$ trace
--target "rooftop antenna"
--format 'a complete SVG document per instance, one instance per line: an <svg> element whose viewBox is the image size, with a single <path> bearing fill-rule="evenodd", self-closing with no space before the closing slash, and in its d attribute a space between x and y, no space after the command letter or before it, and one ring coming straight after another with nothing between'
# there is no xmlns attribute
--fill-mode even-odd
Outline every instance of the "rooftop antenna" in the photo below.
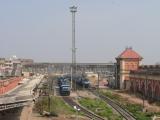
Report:
<svg viewBox="0 0 160 120"><path fill-rule="evenodd" d="M76 6L72 6L70 7L70 11L72 14L72 58L71 73L71 89L73 89L73 77L76 73L76 54L75 39L75 14L77 11L77 7ZM75 89L76 91L76 87L75 85Z"/></svg>

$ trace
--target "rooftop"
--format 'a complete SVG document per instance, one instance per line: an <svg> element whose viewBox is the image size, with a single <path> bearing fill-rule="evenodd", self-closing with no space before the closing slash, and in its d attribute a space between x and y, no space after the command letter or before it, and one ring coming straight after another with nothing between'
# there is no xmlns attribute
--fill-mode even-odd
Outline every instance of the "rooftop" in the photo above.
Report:
<svg viewBox="0 0 160 120"><path fill-rule="evenodd" d="M143 59L140 55L131 48L127 48L115 59L119 58L118 59L122 58L120 59Z"/></svg>

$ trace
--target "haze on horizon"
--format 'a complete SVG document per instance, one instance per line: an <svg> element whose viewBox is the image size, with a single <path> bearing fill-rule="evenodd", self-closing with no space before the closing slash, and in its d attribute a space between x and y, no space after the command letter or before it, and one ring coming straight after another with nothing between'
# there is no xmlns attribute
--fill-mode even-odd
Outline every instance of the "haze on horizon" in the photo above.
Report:
<svg viewBox="0 0 160 120"><path fill-rule="evenodd" d="M36 61L41 62L71 62L71 14L69 8L71 6L74 4L78 7L78 11L76 14L76 36L77 58L77 62L104 62L115 61L115 57L116 57L124 50L126 46L132 46L134 50L140 54L143 58L143 64L154 64L160 61L159 47L160 43L160 6L159 8L160 2L159 0L150 1L152 0L100 0L81 0L74 2L71 0L4 0L0 2L0 40L1 44L0 57L9 57L12 55L16 55L21 58L32 58Z"/></svg>

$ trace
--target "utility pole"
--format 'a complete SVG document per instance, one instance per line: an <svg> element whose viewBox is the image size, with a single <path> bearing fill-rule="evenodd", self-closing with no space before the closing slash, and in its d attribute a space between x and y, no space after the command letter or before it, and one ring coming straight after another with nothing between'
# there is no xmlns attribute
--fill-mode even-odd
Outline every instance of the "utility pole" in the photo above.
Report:
<svg viewBox="0 0 160 120"><path fill-rule="evenodd" d="M71 73L71 90L73 87L73 77L76 73L76 54L75 39L75 14L77 11L77 7L73 6L71 8L70 6L70 11L72 14L72 58ZM76 90L76 85L75 88Z"/></svg>
<svg viewBox="0 0 160 120"><path fill-rule="evenodd" d="M148 74L146 69L145 74L144 86L143 91L143 110L145 107L145 101L146 97L147 85L147 74Z"/></svg>
<svg viewBox="0 0 160 120"><path fill-rule="evenodd" d="M99 85L100 73L98 71L98 97L99 95Z"/></svg>

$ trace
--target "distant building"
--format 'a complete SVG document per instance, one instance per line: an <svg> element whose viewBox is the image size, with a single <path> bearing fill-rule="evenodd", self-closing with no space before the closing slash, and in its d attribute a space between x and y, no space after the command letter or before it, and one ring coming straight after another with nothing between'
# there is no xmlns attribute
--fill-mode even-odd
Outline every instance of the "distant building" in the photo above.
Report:
<svg viewBox="0 0 160 120"><path fill-rule="evenodd" d="M3 73L3 76L11 76L13 68L13 64L11 59L9 58L10 59L5 59L5 63L4 67L5 71L4 72L6 73Z"/></svg>
<svg viewBox="0 0 160 120"><path fill-rule="evenodd" d="M5 67L5 72L4 76L21 76L22 69L21 71L22 67L21 61L19 61L19 59L15 56L10 57L12 58L6 58L5 60L5 64L4 69Z"/></svg>
<svg viewBox="0 0 160 120"><path fill-rule="evenodd" d="M3 76L5 72L4 65L5 67L5 58L0 58L0 76Z"/></svg>
<svg viewBox="0 0 160 120"><path fill-rule="evenodd" d="M22 66L25 65L30 65L34 63L35 62L31 59L23 59L17 58L15 55L9 58L0 58L0 77L3 78L11 76L21 76L22 74Z"/></svg>
<svg viewBox="0 0 160 120"><path fill-rule="evenodd" d="M122 89L129 89L130 87L130 81L129 77L131 69L132 70L138 70L140 63L140 62L142 59L142 57L131 48L127 48L117 57L116 58L117 63L116 67L117 65L116 70L116 82L117 88Z"/></svg>
<svg viewBox="0 0 160 120"><path fill-rule="evenodd" d="M33 59L25 59L19 58L21 59L17 59L21 62L22 65L31 65L35 62L34 61Z"/></svg>
<svg viewBox="0 0 160 120"><path fill-rule="evenodd" d="M5 63L5 58L0 58L0 66L3 66Z"/></svg>

